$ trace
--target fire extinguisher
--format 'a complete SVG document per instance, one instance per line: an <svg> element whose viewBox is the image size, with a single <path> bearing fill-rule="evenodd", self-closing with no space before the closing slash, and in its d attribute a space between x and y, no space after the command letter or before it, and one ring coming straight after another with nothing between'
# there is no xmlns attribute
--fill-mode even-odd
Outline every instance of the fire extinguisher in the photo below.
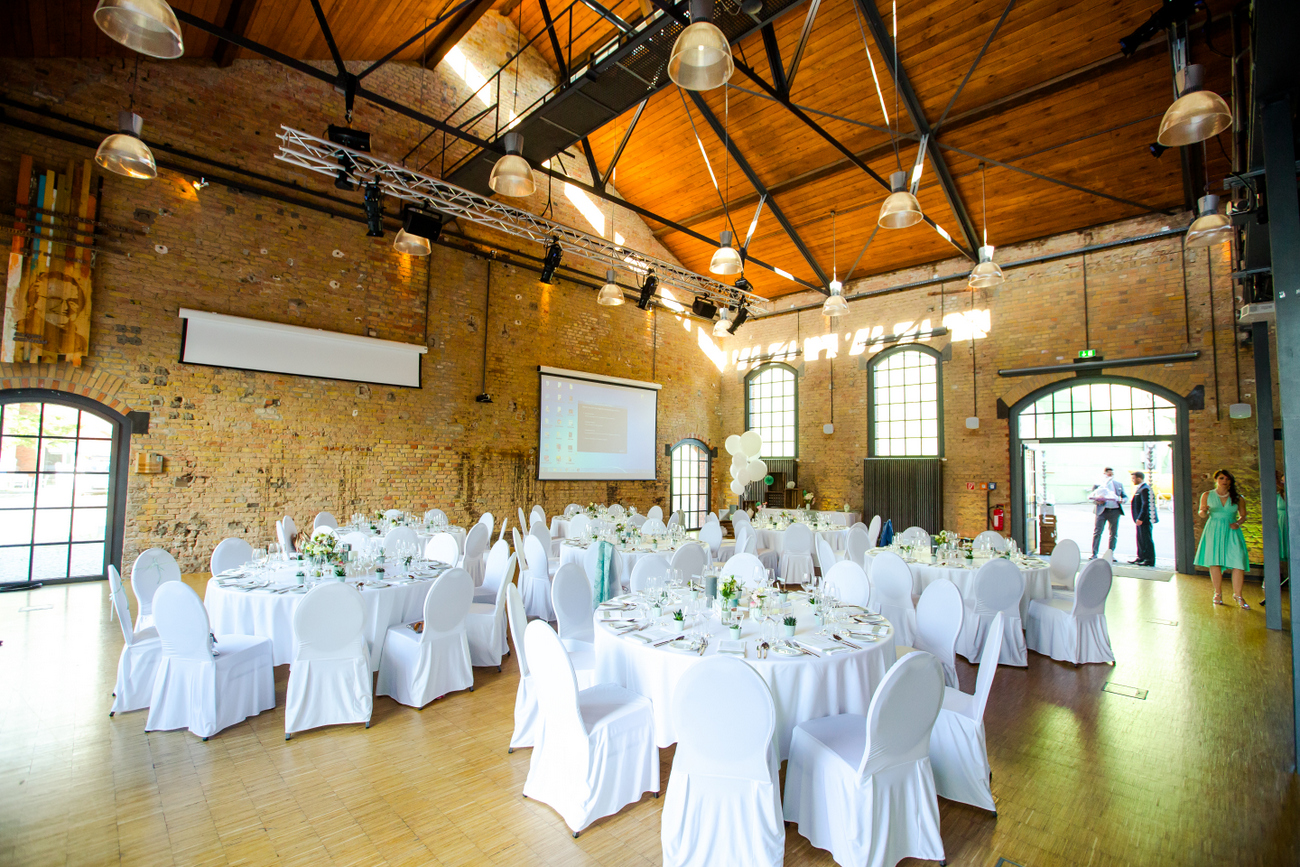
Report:
<svg viewBox="0 0 1300 867"><path fill-rule="evenodd" d="M991 526L994 531L1002 532L1004 528L1004 521L1005 513L1002 505L995 505L991 511Z"/></svg>

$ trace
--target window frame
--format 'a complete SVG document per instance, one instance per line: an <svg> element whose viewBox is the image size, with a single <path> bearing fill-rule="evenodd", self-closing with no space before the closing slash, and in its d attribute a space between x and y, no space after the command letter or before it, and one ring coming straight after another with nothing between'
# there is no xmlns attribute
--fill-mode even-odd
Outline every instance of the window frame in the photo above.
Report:
<svg viewBox="0 0 1300 867"><path fill-rule="evenodd" d="M676 452L682 447L693 446L703 453L705 465L701 474L704 484L705 507L702 512L683 509L684 525L687 530L699 530L703 525L705 516L711 511L712 499L713 462L716 456L716 450L697 438L689 437L680 440L668 447L667 454L669 465L669 515L679 508L677 504L677 475L674 471ZM691 527L689 519L693 515L700 516L697 526Z"/></svg>
<svg viewBox="0 0 1300 867"><path fill-rule="evenodd" d="M867 398L868 456L873 457L883 457L903 459L924 459L943 458L945 454L945 415L943 381L943 357L941 352L925 344L909 343L895 346L877 353L867 364ZM933 358L935 367L937 437L938 449L935 455L880 455L877 445L876 426L876 377L877 369L881 362L893 355L913 351L920 352Z"/></svg>
<svg viewBox="0 0 1300 867"><path fill-rule="evenodd" d="M744 382L744 431L753 429L750 410L751 400L751 386L754 379L770 369L776 368L788 371L792 378L792 387L793 419L792 454L786 455L769 454L765 451L760 453L760 459L793 460L799 457L800 414L799 409L799 371L791 365L783 362L769 361L761 364L746 374Z"/></svg>

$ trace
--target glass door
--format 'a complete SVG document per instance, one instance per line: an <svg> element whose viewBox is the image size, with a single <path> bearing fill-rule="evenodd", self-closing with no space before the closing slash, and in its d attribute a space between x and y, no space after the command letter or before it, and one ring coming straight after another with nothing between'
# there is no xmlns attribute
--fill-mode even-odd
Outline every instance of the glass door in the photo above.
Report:
<svg viewBox="0 0 1300 867"><path fill-rule="evenodd" d="M1031 445L1021 445L1024 501L1023 505L1024 525L1024 551L1029 552L1038 552L1039 546L1038 454Z"/></svg>

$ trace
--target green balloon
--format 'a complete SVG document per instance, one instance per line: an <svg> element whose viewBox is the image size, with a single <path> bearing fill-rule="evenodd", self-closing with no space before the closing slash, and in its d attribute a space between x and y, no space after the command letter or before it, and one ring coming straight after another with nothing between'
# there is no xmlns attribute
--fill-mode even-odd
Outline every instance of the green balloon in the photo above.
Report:
<svg viewBox="0 0 1300 867"><path fill-rule="evenodd" d="M774 480L771 475L767 475L764 479L764 483L769 486L773 484Z"/></svg>

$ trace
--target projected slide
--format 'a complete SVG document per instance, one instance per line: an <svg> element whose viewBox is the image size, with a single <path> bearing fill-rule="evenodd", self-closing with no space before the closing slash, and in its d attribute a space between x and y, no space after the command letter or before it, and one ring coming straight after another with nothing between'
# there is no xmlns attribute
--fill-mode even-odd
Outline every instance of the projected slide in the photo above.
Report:
<svg viewBox="0 0 1300 867"><path fill-rule="evenodd" d="M654 384L590 378L578 372L560 372L544 367L540 375L539 480L651 480L655 478L655 459L657 388Z"/></svg>

